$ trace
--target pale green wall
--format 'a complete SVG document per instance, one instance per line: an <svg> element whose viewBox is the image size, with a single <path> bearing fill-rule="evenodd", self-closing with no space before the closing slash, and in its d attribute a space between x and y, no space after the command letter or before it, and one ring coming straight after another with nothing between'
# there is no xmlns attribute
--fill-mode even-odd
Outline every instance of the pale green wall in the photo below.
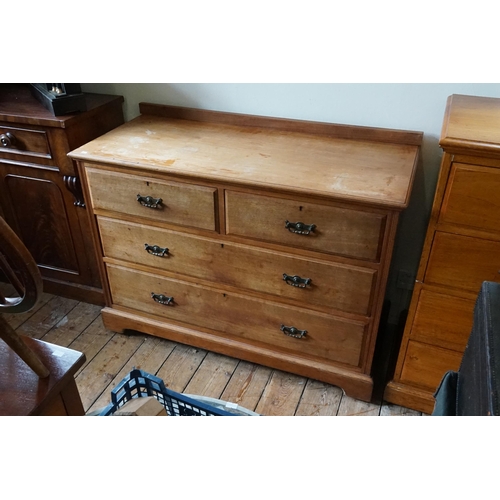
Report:
<svg viewBox="0 0 500 500"><path fill-rule="evenodd" d="M500 84L456 84L452 83L430 84L227 84L180 83L170 84L153 83L147 84L123 83L81 84L84 91L124 95L125 101L124 111L127 121L139 114L138 103L142 101L163 104L170 104L215 110L337 123L412 130L425 132L422 150L422 167L417 175L410 207L402 214L400 226L395 248L387 295L392 304L390 321L394 323L409 303L410 293L396 287L397 272L401 269L415 273L417 268L434 194L441 156L441 151L438 144L447 97L452 94L463 94L494 97L500 97Z"/></svg>

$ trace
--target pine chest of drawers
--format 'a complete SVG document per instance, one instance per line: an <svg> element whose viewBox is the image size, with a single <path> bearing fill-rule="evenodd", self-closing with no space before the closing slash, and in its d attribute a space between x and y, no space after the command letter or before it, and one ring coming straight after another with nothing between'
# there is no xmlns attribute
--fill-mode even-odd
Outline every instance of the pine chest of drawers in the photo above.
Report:
<svg viewBox="0 0 500 500"><path fill-rule="evenodd" d="M327 124L222 113L141 103L139 117L69 154L79 163L108 303L102 312L104 322L112 331L137 330L331 383L360 399L370 400L373 387L371 367L399 213L408 204L422 133Z"/></svg>
<svg viewBox="0 0 500 500"><path fill-rule="evenodd" d="M384 397L387 401L431 414L435 401L433 395L446 371L458 370L472 328L475 303L484 281L500 282L500 199L498 194L500 186L500 99L458 95L451 95L448 100L441 133L440 144L444 152L430 220L393 380L387 386Z"/></svg>

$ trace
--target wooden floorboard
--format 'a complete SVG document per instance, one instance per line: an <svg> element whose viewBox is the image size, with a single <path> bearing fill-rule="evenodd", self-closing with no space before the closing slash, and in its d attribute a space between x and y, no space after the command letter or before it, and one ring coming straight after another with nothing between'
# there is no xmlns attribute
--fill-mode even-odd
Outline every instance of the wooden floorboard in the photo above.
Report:
<svg viewBox="0 0 500 500"><path fill-rule="evenodd" d="M111 391L134 368L142 369L162 379L167 387L177 392L198 395L228 401L265 416L421 416L420 412L385 403L379 404L362 402L346 396L340 388L317 381L189 346L139 333L116 333L104 328L98 306L44 293L36 307L27 313L5 316L9 323L21 334L80 351L86 355L86 362L76 374L76 381L86 413L95 413L111 402Z"/></svg>

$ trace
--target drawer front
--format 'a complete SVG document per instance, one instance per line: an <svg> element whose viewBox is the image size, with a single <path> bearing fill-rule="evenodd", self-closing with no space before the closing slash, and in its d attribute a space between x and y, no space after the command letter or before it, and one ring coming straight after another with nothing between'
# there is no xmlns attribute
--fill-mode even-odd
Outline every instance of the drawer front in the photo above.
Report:
<svg viewBox="0 0 500 500"><path fill-rule="evenodd" d="M465 349L472 327L475 301L440 293L422 288L418 297L418 302L412 325L411 334L412 338L455 350L461 350Z"/></svg>
<svg viewBox="0 0 500 500"><path fill-rule="evenodd" d="M107 268L113 303L128 308L197 327L210 329L225 335L231 335L242 339L264 343L290 352L309 355L355 366L359 364L361 351L366 327L363 323L343 320L322 314L246 297L238 294L226 293L176 280L158 277L152 274L133 271L108 264ZM283 333L280 329L282 325L308 331L303 338L294 338ZM173 305L160 304L152 298L152 293L173 297Z"/></svg>
<svg viewBox="0 0 500 500"><path fill-rule="evenodd" d="M386 215L351 209L299 202L289 199L283 199L230 191L226 191L227 230L228 234L251 238L281 244L286 246L300 248L371 261L379 261ZM286 227L286 221L293 224L315 225L314 231L304 234L297 234L297 226Z"/></svg>
<svg viewBox="0 0 500 500"><path fill-rule="evenodd" d="M425 276L425 282L454 287L477 294L483 281L500 281L500 242L441 232L437 231L435 235Z"/></svg>
<svg viewBox="0 0 500 500"><path fill-rule="evenodd" d="M440 383L443 376L448 370L458 371L462 357L462 353L441 348L414 341L410 341L408 345L401 377L401 382L421 387L435 391Z"/></svg>
<svg viewBox="0 0 500 500"><path fill-rule="evenodd" d="M496 232L500 232L500 169L463 164L454 164L452 170L440 216L440 222L458 224Z"/></svg>
<svg viewBox="0 0 500 500"><path fill-rule="evenodd" d="M0 125L0 155L6 159L9 153L13 154L32 155L30 156L49 158L51 157L48 139L45 131L26 129L15 127Z"/></svg>
<svg viewBox="0 0 500 500"><path fill-rule="evenodd" d="M87 167L86 170L92 202L94 208L108 210L164 222L214 231L216 230L216 189L207 187L173 182L166 182L155 179L133 175L118 173Z"/></svg>
<svg viewBox="0 0 500 500"><path fill-rule="evenodd" d="M377 274L375 270L346 265L325 263L257 249L243 245L230 244L207 238L202 238L161 229L99 217L98 222L105 256L158 268L181 275L186 275L232 286L296 300L299 306L306 307L311 304L363 315L370 315L372 296ZM297 275L301 280L293 279Z"/></svg>

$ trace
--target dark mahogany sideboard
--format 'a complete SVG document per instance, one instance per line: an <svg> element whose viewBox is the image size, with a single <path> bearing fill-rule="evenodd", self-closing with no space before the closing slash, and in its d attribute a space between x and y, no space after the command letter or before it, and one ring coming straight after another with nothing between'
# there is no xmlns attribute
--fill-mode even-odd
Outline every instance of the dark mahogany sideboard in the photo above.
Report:
<svg viewBox="0 0 500 500"><path fill-rule="evenodd" d="M123 97L97 94L86 94L86 111L69 115L55 116L36 100L27 84L0 84L0 214L18 234L37 262L44 280L44 291L97 304L103 304L102 287L91 241L88 217L75 164L66 154L72 150L124 123L122 107Z"/></svg>

